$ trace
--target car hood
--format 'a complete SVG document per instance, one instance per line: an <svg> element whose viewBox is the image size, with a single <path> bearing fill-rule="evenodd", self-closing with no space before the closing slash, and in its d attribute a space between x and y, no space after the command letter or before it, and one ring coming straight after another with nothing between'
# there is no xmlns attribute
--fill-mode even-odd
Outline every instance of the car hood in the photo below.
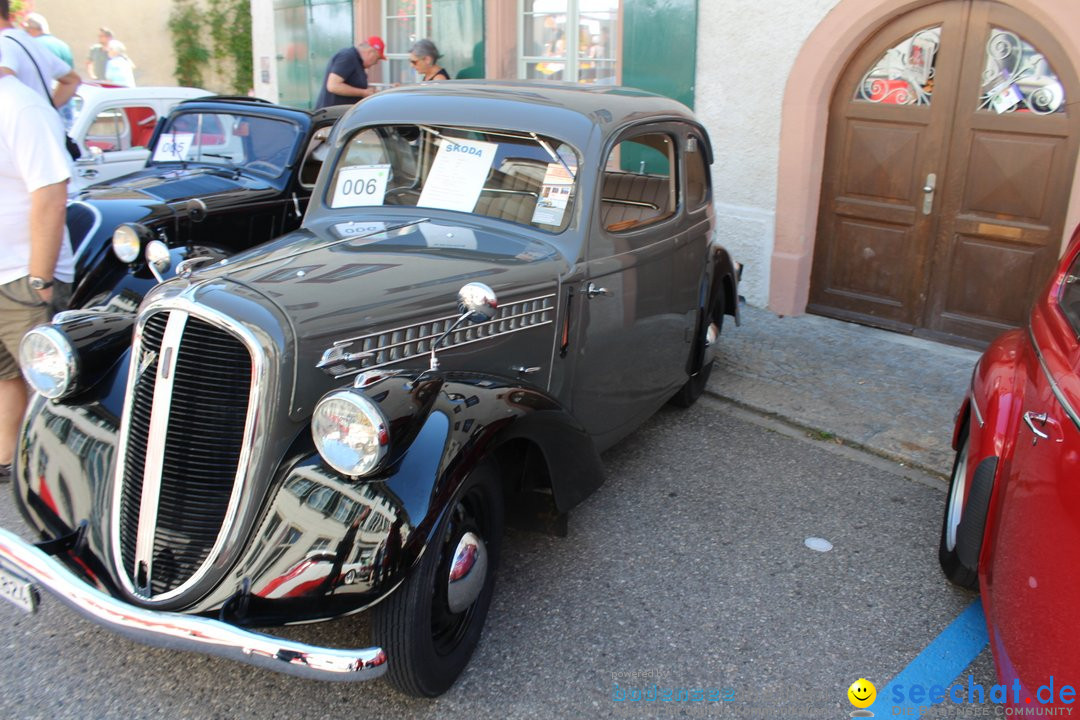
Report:
<svg viewBox="0 0 1080 720"><path fill-rule="evenodd" d="M225 275L271 299L287 313L301 341L364 327L384 324L425 315L438 316L455 313L459 288L474 280L491 286L500 297L517 296L539 287L552 287L569 266L554 245L531 236L425 219L390 218L374 222L342 222L308 226L232 258L200 275Z"/></svg>
<svg viewBox="0 0 1080 720"><path fill-rule="evenodd" d="M475 281L491 286L501 305L554 294L560 278L571 266L553 244L528 233L517 234L509 224L507 231L415 218L363 223L327 223L301 229L192 275L190 282L220 289L222 279L245 286L242 294L254 293L276 306L273 313L289 326L281 329L295 344L296 379L293 412L310 411L310 402L328 389L341 384L316 368L324 353L337 343L377 332L387 332L457 314L457 293L464 284ZM425 365L427 357L414 361Z"/></svg>
<svg viewBox="0 0 1080 720"><path fill-rule="evenodd" d="M88 188L79 194L78 199L85 201L126 200L145 198L160 202L169 203L232 193L243 190L247 191L264 189L271 190L272 186L265 182L246 175L237 175L223 168L192 167L178 168L149 167L105 184Z"/></svg>

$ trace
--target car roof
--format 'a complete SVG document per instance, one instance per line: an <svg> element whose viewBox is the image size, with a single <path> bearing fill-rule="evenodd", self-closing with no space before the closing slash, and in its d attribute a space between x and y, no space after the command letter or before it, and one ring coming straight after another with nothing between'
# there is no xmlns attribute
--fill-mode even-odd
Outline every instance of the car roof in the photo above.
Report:
<svg viewBox="0 0 1080 720"><path fill-rule="evenodd" d="M193 107L205 109L212 109L220 111L226 108L251 112L266 112L270 114L304 114L314 119L329 118L338 118L348 110L350 106L336 106L315 110L310 110L289 106L279 105L261 98L247 96L225 95L214 95L207 97L202 97L186 100L178 105L177 109L189 109Z"/></svg>
<svg viewBox="0 0 1080 720"><path fill-rule="evenodd" d="M170 86L110 87L86 83L81 83L75 92L86 101L96 101L103 99L124 101L133 100L143 100L159 98L194 98L213 95L211 91L199 88Z"/></svg>
<svg viewBox="0 0 1080 720"><path fill-rule="evenodd" d="M677 100L629 87L533 81L445 81L405 86L380 92L356 104L341 124L343 130L362 125L381 123L420 123L473 126L530 131L562 138L583 149L598 129L606 135L637 121L662 118L684 120L699 125L691 110Z"/></svg>

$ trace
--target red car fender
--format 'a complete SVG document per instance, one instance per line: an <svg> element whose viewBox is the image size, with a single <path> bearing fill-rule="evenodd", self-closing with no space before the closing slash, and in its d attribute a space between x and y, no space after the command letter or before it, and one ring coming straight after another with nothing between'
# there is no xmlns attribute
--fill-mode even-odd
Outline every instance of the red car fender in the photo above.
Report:
<svg viewBox="0 0 1080 720"><path fill-rule="evenodd" d="M1011 455L1011 445L1016 436L1015 427L1019 420L1026 374L1022 366L1028 342L1023 330L1013 330L1002 335L990 345L976 366L969 395L965 400L968 417L959 416L954 434L954 447L958 446L960 429L965 419L969 421L970 434L969 455L969 467L974 468L983 458L995 456L1003 460Z"/></svg>
<svg viewBox="0 0 1080 720"><path fill-rule="evenodd" d="M986 571L989 566L999 512L1001 478L1006 476L1016 436L1016 426L1020 421L1026 376L1023 364L1028 342L1023 330L1014 330L1001 335L988 347L974 370L970 390L957 414L953 440L954 449L959 447L961 432L966 423L969 432L967 489L970 493L974 471L985 458L994 457L998 459L990 502L987 511L979 560L980 584L987 583Z"/></svg>

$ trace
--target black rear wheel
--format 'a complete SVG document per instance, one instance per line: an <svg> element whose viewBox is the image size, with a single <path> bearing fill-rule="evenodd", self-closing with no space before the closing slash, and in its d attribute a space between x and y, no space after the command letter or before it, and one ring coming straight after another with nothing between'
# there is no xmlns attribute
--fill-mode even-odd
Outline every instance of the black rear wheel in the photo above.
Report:
<svg viewBox="0 0 1080 720"><path fill-rule="evenodd" d="M669 402L677 407L689 408L700 398L706 387L715 363L712 359L693 376L688 378L685 383ZM719 338L719 333L722 328L723 318L722 313L718 313L719 320L714 323L717 328L717 342Z"/></svg>
<svg viewBox="0 0 1080 720"><path fill-rule="evenodd" d="M372 627L375 642L387 652L389 666L386 677L393 686L406 694L422 697L438 696L450 688L467 664L479 640L493 594L495 571L498 563L503 523L503 507L498 474L492 465L484 464L473 471L444 515L431 545L425 550L418 566L404 584L373 610Z"/></svg>

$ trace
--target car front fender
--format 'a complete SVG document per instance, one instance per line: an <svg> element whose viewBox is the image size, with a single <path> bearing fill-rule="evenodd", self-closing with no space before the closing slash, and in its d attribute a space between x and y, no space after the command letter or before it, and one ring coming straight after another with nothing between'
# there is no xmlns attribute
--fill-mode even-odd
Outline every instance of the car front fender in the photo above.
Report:
<svg viewBox="0 0 1080 720"><path fill-rule="evenodd" d="M522 439L534 444L547 464L554 504L561 514L587 496L604 479L597 451L585 431L551 396L537 389L492 376L462 373L375 372L361 377L354 389L376 402L388 420L391 439L384 470L368 479L344 476L323 462L307 436L298 438L258 526L229 581L198 606L198 612L220 612L234 623L254 626L330 618L362 610L384 598L404 581L427 549L439 523L468 475L484 462L498 462L499 451ZM516 478L502 473L507 494L514 494Z"/></svg>

